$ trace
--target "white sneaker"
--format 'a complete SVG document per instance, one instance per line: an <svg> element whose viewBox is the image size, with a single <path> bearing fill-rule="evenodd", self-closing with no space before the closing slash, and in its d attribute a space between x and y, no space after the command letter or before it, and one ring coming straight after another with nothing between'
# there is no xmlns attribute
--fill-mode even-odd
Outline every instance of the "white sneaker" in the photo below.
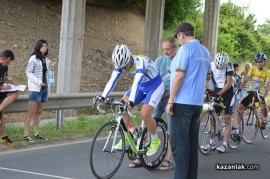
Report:
<svg viewBox="0 0 270 179"><path fill-rule="evenodd" d="M225 153L227 151L227 147L223 145L219 147L218 146L217 151L221 153Z"/></svg>
<svg viewBox="0 0 270 179"><path fill-rule="evenodd" d="M213 144L207 144L203 146L201 146L201 150L202 149L205 151L215 151L216 150L216 146L215 143L211 143Z"/></svg>

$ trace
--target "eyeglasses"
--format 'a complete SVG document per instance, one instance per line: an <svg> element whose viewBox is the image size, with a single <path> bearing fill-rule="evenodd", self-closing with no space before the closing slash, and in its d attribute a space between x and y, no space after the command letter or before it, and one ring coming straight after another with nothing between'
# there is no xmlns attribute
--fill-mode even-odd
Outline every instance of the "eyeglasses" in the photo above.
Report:
<svg viewBox="0 0 270 179"><path fill-rule="evenodd" d="M260 63L265 62L263 60L260 60L256 61L256 63Z"/></svg>
<svg viewBox="0 0 270 179"><path fill-rule="evenodd" d="M180 37L182 32L178 32L180 33L177 33L177 37Z"/></svg>
<svg viewBox="0 0 270 179"><path fill-rule="evenodd" d="M172 50L172 48L163 48L163 51L168 51Z"/></svg>

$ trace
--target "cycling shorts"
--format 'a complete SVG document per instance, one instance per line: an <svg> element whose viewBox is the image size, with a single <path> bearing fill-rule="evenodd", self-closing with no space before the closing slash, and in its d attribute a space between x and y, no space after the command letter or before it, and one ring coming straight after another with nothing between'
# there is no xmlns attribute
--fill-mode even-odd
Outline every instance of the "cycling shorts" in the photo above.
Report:
<svg viewBox="0 0 270 179"><path fill-rule="evenodd" d="M256 94L256 91L248 91L247 93L239 103L243 104L244 106L245 107L249 105L252 101L252 97L255 96L255 102L258 102L259 101ZM260 98L264 103L265 101L265 100L261 94L259 94Z"/></svg>
<svg viewBox="0 0 270 179"><path fill-rule="evenodd" d="M145 86L143 85L139 86L139 89L137 93L135 98L134 105L135 106L142 102L144 99L144 104L148 104L154 107L155 108L159 103L161 99L164 92L164 85L162 81L159 80L154 83L150 85ZM129 89L124 95L129 97L131 92L131 89Z"/></svg>

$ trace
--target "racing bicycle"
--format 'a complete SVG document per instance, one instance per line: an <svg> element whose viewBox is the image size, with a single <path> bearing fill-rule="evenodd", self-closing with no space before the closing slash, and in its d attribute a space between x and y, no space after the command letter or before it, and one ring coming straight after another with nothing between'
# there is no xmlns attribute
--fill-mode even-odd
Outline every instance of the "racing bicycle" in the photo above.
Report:
<svg viewBox="0 0 270 179"><path fill-rule="evenodd" d="M104 101L97 104L97 98L94 102L94 105L100 113L105 113L105 110L101 109L101 105L109 106L114 116L112 120L102 125L97 131L92 141L90 149L90 155L89 159L91 171L96 178L103 179L107 179L112 177L119 169L123 160L125 152L127 154L129 159L133 160L139 157L144 168L148 170L153 170L157 168L162 162L165 157L167 151L168 143L167 125L165 121L161 119L156 119L157 129L157 133L159 138L161 142L160 146L158 150L155 154L151 156L147 156L146 153L150 145L151 140L151 136L146 127L143 120L139 129L134 129L138 132L132 135L129 131L122 118L127 111L132 118L136 116L131 113L127 110L127 102L123 101L115 101L112 99L108 98ZM122 149L114 149L114 146L122 139Z"/></svg>
<svg viewBox="0 0 270 179"><path fill-rule="evenodd" d="M263 118L260 105L262 102L261 97L260 99L259 91L257 90L255 91L250 91L248 92L253 94L252 101L250 105L244 108L244 109L241 113L245 130L242 133L242 137L245 142L249 144L253 142L255 139L260 129L261 136L265 139L269 137L270 131L270 119L268 114L268 120L265 129L261 129L262 122Z"/></svg>
<svg viewBox="0 0 270 179"><path fill-rule="evenodd" d="M210 146L207 150L203 147L210 144L210 139L213 139L215 143L217 143L216 139L219 141L223 141L224 137L225 125L225 118L224 111L225 107L222 101L222 98L217 99L214 97L214 93L210 90L208 89L206 90L205 91L205 96L204 100L207 104L208 108L207 110L203 112L200 118L199 140L199 149L200 153L205 154L203 155L208 154L211 150ZM234 117L234 115L232 115L231 122L231 132L229 141L228 146L233 149L237 148L241 141L241 137L237 131L237 127L239 130L244 131L244 127L242 122L241 122L239 127L238 128L237 122ZM217 113L214 106L216 106L220 108L221 109L220 113ZM240 113L239 111L235 110L235 113Z"/></svg>

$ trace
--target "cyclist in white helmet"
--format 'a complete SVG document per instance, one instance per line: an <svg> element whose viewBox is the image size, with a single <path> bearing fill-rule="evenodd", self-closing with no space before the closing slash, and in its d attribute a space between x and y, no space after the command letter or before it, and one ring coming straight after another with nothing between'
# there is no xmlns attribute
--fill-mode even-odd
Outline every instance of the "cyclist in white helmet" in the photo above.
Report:
<svg viewBox="0 0 270 179"><path fill-rule="evenodd" d="M115 67L112 73L111 77L104 90L99 100L104 100L113 89L115 86L122 72L127 73L128 71L130 75L134 76L134 80L132 86L125 94L122 99L128 101L128 110L140 103L144 100L144 103L141 109L141 116L144 121L146 126L151 134L151 143L149 148L146 154L150 156L156 153L158 148L160 144L160 140L157 135L156 128L156 123L152 116L152 112L159 102L164 92L164 85L161 77L153 61L149 57L145 56L132 56L129 49L126 45L122 44L116 46L112 54L112 61ZM123 118L127 126L130 122L130 118L128 114L124 114ZM122 149L122 141L120 141L113 147L116 149Z"/></svg>
<svg viewBox="0 0 270 179"><path fill-rule="evenodd" d="M217 53L214 62L211 62L212 80L214 87L214 92L217 100L220 96L223 100L223 102L226 107L225 112L225 128L223 145L217 148L215 144L213 138L215 137L214 135L212 139L210 139L210 143L205 146L201 146L202 149L209 150L213 150L217 149L220 153L224 153L227 149L231 131L231 117L233 110L233 106L234 100L232 103L234 91L233 90L232 81L232 77L234 73L232 66L229 62L229 58L228 54L224 52L219 52L221 53ZM220 112L220 107L215 107L215 109L218 115Z"/></svg>

